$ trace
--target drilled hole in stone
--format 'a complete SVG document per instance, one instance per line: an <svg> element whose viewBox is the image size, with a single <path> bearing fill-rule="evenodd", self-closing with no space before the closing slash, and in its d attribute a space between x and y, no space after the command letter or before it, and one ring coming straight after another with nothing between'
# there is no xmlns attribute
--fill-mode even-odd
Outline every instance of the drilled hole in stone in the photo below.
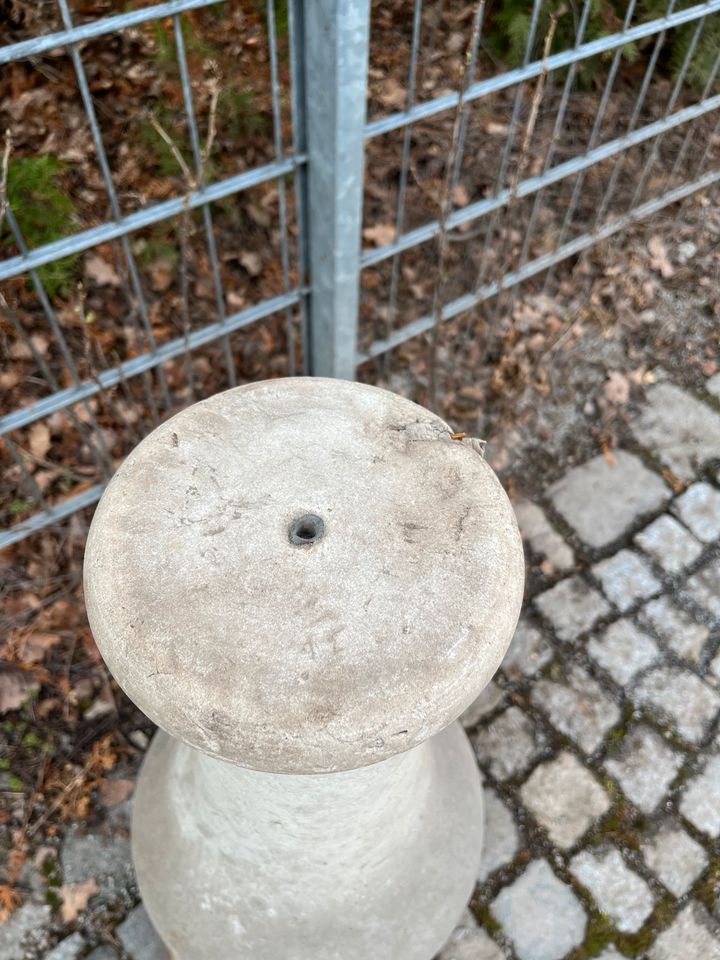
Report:
<svg viewBox="0 0 720 960"><path fill-rule="evenodd" d="M324 536L324 521L319 517L312 514L306 514L295 519L290 526L289 533L290 542L297 545L307 545L316 542Z"/></svg>

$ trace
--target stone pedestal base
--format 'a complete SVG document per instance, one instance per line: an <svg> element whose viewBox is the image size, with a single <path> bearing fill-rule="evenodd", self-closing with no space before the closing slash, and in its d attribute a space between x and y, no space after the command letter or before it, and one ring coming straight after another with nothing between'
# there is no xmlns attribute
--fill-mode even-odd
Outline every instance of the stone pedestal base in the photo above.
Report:
<svg viewBox="0 0 720 960"><path fill-rule="evenodd" d="M472 892L480 861L483 821L480 777L470 745L457 722L415 748L368 767L339 773L301 776L258 772L213 759L159 731L146 757L135 798L133 824L133 856L143 900L158 931L179 960L429 960L443 946Z"/></svg>

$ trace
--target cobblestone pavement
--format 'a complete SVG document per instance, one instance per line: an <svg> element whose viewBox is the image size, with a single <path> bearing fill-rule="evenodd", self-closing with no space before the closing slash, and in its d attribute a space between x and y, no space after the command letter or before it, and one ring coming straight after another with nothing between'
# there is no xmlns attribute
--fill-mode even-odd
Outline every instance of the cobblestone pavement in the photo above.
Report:
<svg viewBox="0 0 720 960"><path fill-rule="evenodd" d="M645 407L631 423L627 447L575 467L534 502L519 499L516 506L531 569L540 569L512 645L496 678L462 717L485 778L487 836L484 860L472 904L441 955L441 960L574 960L643 957L653 960L720 960L720 406L720 374L708 381L702 396L692 396L666 381L651 387ZM137 898L130 872L126 802L115 811L101 836L70 830L60 860L64 883L95 880L100 890L90 903L113 903L112 912L97 910L49 952L38 952L44 931L50 930L50 909L42 899L28 901L0 931L0 960L17 960L26 934L36 945L32 957L152 960L167 958Z"/></svg>

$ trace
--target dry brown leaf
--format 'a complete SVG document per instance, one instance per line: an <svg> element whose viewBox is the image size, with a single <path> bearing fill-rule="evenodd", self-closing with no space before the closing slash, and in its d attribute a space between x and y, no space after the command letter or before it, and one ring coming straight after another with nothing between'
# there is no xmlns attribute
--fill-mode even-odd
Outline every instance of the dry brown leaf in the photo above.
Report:
<svg viewBox="0 0 720 960"><path fill-rule="evenodd" d="M384 224L380 223L363 230L363 237L377 246L381 246L394 242L396 233L395 226L391 224Z"/></svg>
<svg viewBox="0 0 720 960"><path fill-rule="evenodd" d="M239 260L241 264L250 276L255 277L261 273L262 269L262 261L260 257L256 252L250 251L245 251L239 255Z"/></svg>
<svg viewBox="0 0 720 960"><path fill-rule="evenodd" d="M117 778L112 780L104 780L99 787L99 795L102 802L106 807L113 807L123 802L132 793L134 786L134 780Z"/></svg>
<svg viewBox="0 0 720 960"><path fill-rule="evenodd" d="M452 200L456 207L463 207L468 205L470 201L469 193L466 187L463 184L457 183L452 192Z"/></svg>
<svg viewBox="0 0 720 960"><path fill-rule="evenodd" d="M669 259L666 246L660 237L654 236L648 240L647 247L651 257L651 267L659 272L663 278L667 278L672 277L675 271Z"/></svg>
<svg viewBox="0 0 720 960"><path fill-rule="evenodd" d="M47 426L43 423L38 422L33 425L29 434L29 446L32 456L37 460L43 460L50 447L51 443L50 431Z"/></svg>
<svg viewBox="0 0 720 960"><path fill-rule="evenodd" d="M89 900L98 890L96 881L92 878L82 883L64 884L57 890L62 899L61 916L64 923L74 922L80 912L86 908Z"/></svg>
<svg viewBox="0 0 720 960"><path fill-rule="evenodd" d="M162 293L168 290L172 283L173 277L173 266L166 258L159 258L149 268L150 281L153 292Z"/></svg>
<svg viewBox="0 0 720 960"><path fill-rule="evenodd" d="M38 689L38 685L31 675L13 671L11 672L0 672L0 715L11 710L19 709L31 694Z"/></svg>
<svg viewBox="0 0 720 960"><path fill-rule="evenodd" d="M48 650L60 642L61 637L57 634L35 631L28 634L23 640L20 650L20 660L26 663L36 663L42 661L47 650Z"/></svg>
<svg viewBox="0 0 720 960"><path fill-rule="evenodd" d="M20 903L20 898L11 886L7 884L0 884L0 924L5 923Z"/></svg>
<svg viewBox="0 0 720 960"><path fill-rule="evenodd" d="M387 77L383 82L378 85L377 96L381 103L385 106L394 107L400 109L405 107L407 99L407 90L391 77Z"/></svg>
<svg viewBox="0 0 720 960"><path fill-rule="evenodd" d="M89 281L100 286L108 286L117 287L121 286L121 281L115 269L105 260L97 254L92 254L85 259L85 275Z"/></svg>

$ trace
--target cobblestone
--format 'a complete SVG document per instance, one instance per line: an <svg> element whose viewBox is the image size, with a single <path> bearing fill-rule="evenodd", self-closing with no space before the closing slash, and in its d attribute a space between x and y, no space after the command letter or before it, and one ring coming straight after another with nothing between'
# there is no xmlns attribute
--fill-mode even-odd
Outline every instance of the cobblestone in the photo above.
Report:
<svg viewBox="0 0 720 960"><path fill-rule="evenodd" d="M711 459L720 457L720 416L705 404L673 384L661 382L648 391L648 402L639 415L630 425L637 440L644 446L653 451L660 461L682 480L693 480L696 468Z"/></svg>
<svg viewBox="0 0 720 960"><path fill-rule="evenodd" d="M698 604L716 617L720 619L720 559L707 565L687 580L687 589L691 596Z"/></svg>
<svg viewBox="0 0 720 960"><path fill-rule="evenodd" d="M584 940L587 923L587 916L583 907L571 888L556 877L545 859L534 860L514 883L504 888L491 904L491 910L506 934L512 941L519 960L559 960Z"/></svg>
<svg viewBox="0 0 720 960"><path fill-rule="evenodd" d="M617 951L614 947L610 947L605 950L598 956L597 960L628 960L625 956Z"/></svg>
<svg viewBox="0 0 720 960"><path fill-rule="evenodd" d="M540 630L521 619L509 648L501 665L501 669L508 679L515 680L533 676L552 660L553 654L551 647L543 637Z"/></svg>
<svg viewBox="0 0 720 960"><path fill-rule="evenodd" d="M61 856L62 877L64 883L81 883L93 879L97 882L99 896L109 899L113 898L133 883L133 874L130 855L130 844L127 837L119 835L107 838L96 834L84 834L72 827L63 846Z"/></svg>
<svg viewBox="0 0 720 960"><path fill-rule="evenodd" d="M125 952L134 960L172 960L171 955L160 939L142 903L132 910L127 917L116 929L116 934Z"/></svg>
<svg viewBox="0 0 720 960"><path fill-rule="evenodd" d="M658 509L670 497L670 491L657 474L647 469L637 457L625 451L617 450L612 465L604 455L599 455L581 466L575 468L549 490L554 507L573 529L584 543L593 548L603 548L619 538L642 517Z"/></svg>
<svg viewBox="0 0 720 960"><path fill-rule="evenodd" d="M680 804L680 811L684 817L698 829L714 839L720 837L720 756L714 756L708 760L704 769L700 775L691 780L686 789Z"/></svg>
<svg viewBox="0 0 720 960"><path fill-rule="evenodd" d="M645 706L660 720L668 719L679 735L692 744L699 744L720 708L720 698L716 692L693 673L672 667L661 667L653 670L642 678L633 694L637 703Z"/></svg>
<svg viewBox="0 0 720 960"><path fill-rule="evenodd" d="M681 912L667 930L659 935L649 952L649 960L720 960L720 938L717 934L717 929L710 916L700 904L690 903Z"/></svg>
<svg viewBox="0 0 720 960"><path fill-rule="evenodd" d="M573 550L550 524L541 508L530 501L523 499L518 499L513 505L523 539L528 541L533 551L546 559L553 568L562 572L570 570L574 567L575 561Z"/></svg>
<svg viewBox="0 0 720 960"><path fill-rule="evenodd" d="M703 848L680 827L671 821L665 821L658 829L654 836L642 845L642 855L648 867L667 889L678 899L686 893L708 864L708 858Z"/></svg>
<svg viewBox="0 0 720 960"><path fill-rule="evenodd" d="M658 563L671 575L677 575L698 558L703 549L701 544L673 517L663 514L634 538L634 542Z"/></svg>
<svg viewBox="0 0 720 960"><path fill-rule="evenodd" d="M518 707L512 706L496 718L476 735L474 742L477 754L481 764L485 764L496 779L501 781L512 777L526 770L536 754L539 745L536 739L536 732L531 721Z"/></svg>
<svg viewBox="0 0 720 960"><path fill-rule="evenodd" d="M659 735L646 726L640 726L625 735L617 754L606 759L604 767L620 784L625 794L643 813L651 814L665 797L671 784L684 761L683 756L670 747Z"/></svg>
<svg viewBox="0 0 720 960"><path fill-rule="evenodd" d="M540 612L550 621L560 639L570 642L593 627L596 621L610 612L610 607L602 596L595 590L586 584L580 577L575 576L560 582L536 598L535 603Z"/></svg>
<svg viewBox="0 0 720 960"><path fill-rule="evenodd" d="M490 682L476 699L463 713L460 718L461 722L466 729L474 727L485 716L496 708L505 699L505 691L492 681Z"/></svg>
<svg viewBox="0 0 720 960"><path fill-rule="evenodd" d="M23 946L31 937L41 939L50 923L51 917L50 907L46 904L39 905L32 902L27 902L17 909L0 927L0 960L19 960L23 955Z"/></svg>
<svg viewBox="0 0 720 960"><path fill-rule="evenodd" d="M63 940L53 949L46 955L46 960L77 960L81 953L85 948L85 940L79 932L75 932Z"/></svg>
<svg viewBox="0 0 720 960"><path fill-rule="evenodd" d="M669 648L680 657L694 663L698 663L710 630L703 624L696 621L687 613L673 604L668 597L664 596L647 603L641 611L641 617L652 626Z"/></svg>
<svg viewBox="0 0 720 960"><path fill-rule="evenodd" d="M646 882L628 867L616 848L599 851L578 853L570 862L570 870L579 882L589 890L601 911L611 919L621 932L636 933L653 910L654 903L651 891Z"/></svg>
<svg viewBox="0 0 720 960"><path fill-rule="evenodd" d="M689 487L674 503L672 509L699 540L707 545L720 537L720 492L706 482L698 482Z"/></svg>
<svg viewBox="0 0 720 960"><path fill-rule="evenodd" d="M601 583L605 594L621 612L625 612L642 599L646 599L660 591L661 585L652 573L646 561L637 554L624 548L613 556L594 565L593 573Z"/></svg>
<svg viewBox="0 0 720 960"><path fill-rule="evenodd" d="M521 789L520 793L522 801L541 826L545 828L551 841L562 849L569 849L583 836L593 823L609 809L610 802L604 790L590 772L569 752L563 751L553 760L537 767Z"/></svg>
<svg viewBox="0 0 720 960"><path fill-rule="evenodd" d="M484 788L485 810L485 829L482 860L478 877L479 882L483 882L496 870L512 861L519 847L519 839L518 830L512 813L492 788Z"/></svg>
<svg viewBox="0 0 720 960"><path fill-rule="evenodd" d="M598 637L592 637L588 644L588 653L620 686L625 686L641 671L656 662L660 656L660 652L654 640L627 619L620 619L612 624Z"/></svg>
<svg viewBox="0 0 720 960"><path fill-rule="evenodd" d="M599 747L607 731L615 725L620 718L619 708L602 690L598 683L579 667L572 667L568 673L569 686L547 680L537 682L531 696L533 703L544 710L555 728L569 737L587 753L592 753Z"/></svg>
<svg viewBox="0 0 720 960"><path fill-rule="evenodd" d="M438 960L505 960L505 955L501 949L484 930L476 926L459 926L454 932L446 945L439 955Z"/></svg>

